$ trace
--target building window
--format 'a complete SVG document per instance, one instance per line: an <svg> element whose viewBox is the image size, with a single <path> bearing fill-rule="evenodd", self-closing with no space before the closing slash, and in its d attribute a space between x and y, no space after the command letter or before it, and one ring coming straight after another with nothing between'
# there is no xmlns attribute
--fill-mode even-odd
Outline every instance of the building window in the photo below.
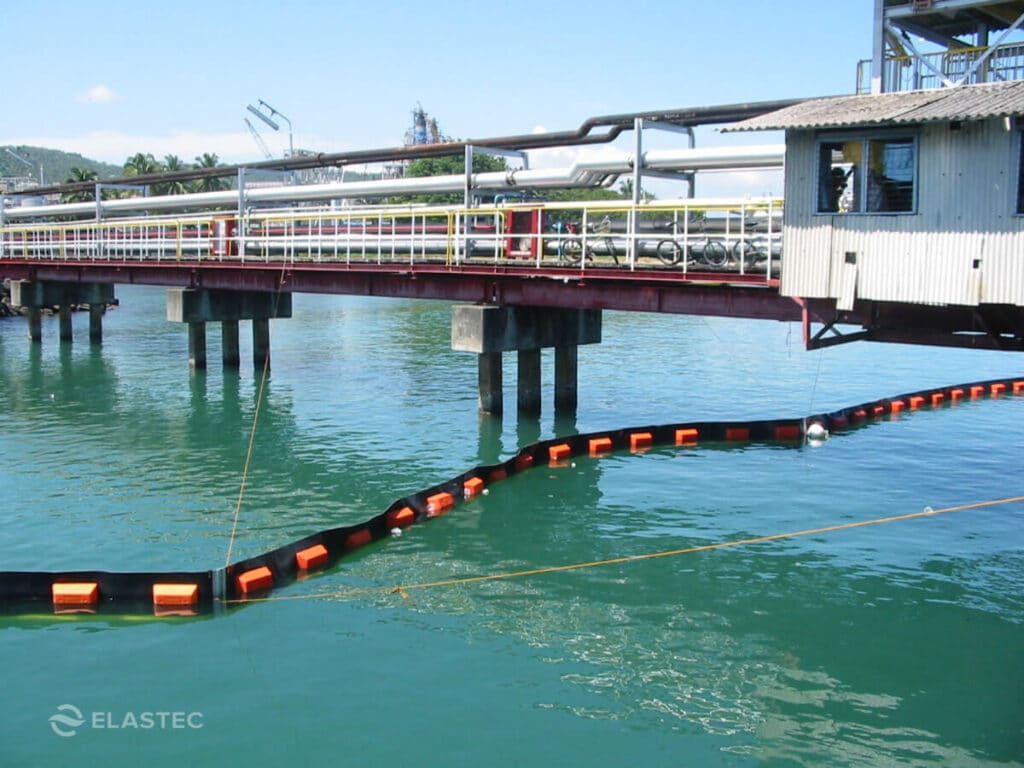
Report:
<svg viewBox="0 0 1024 768"><path fill-rule="evenodd" d="M818 197L817 212L822 213L911 213L915 210L916 143L913 137L900 136L894 137L854 139L839 141L821 141L818 146Z"/></svg>

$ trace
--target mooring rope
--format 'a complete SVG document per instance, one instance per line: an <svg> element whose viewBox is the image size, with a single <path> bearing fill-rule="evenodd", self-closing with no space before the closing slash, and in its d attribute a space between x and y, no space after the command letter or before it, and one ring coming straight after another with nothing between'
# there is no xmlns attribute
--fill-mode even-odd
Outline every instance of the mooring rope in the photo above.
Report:
<svg viewBox="0 0 1024 768"><path fill-rule="evenodd" d="M393 586L366 587L298 595L274 595L224 601L229 604L295 600L354 598L374 594L397 594L408 600L408 592L412 591L521 578L664 558L790 539L933 516L974 509L1024 502L1024 495L934 509L929 507L917 512L761 536L607 559L521 570Z"/></svg>
<svg viewBox="0 0 1024 768"><path fill-rule="evenodd" d="M270 354L268 349L264 361L255 407L245 460L241 477L239 492L234 513L225 562L225 567L230 565L234 542L236 538L239 521L255 444L256 432L264 396L265 388L269 372ZM287 262L283 262L279 279L278 292L274 297L272 307L271 316L276 315L280 296L280 291L285 282L286 268Z"/></svg>
<svg viewBox="0 0 1024 768"><path fill-rule="evenodd" d="M262 406L266 382L269 370L269 352L265 359L253 417L245 460L241 477L239 492L234 513L225 562L225 568L230 564L233 550L233 546L236 536L254 448L258 422Z"/></svg>

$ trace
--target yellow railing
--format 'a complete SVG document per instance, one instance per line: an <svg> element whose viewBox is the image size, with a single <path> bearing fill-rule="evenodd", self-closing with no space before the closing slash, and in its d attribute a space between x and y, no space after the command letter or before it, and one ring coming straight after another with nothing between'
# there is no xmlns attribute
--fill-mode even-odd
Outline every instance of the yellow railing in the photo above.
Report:
<svg viewBox="0 0 1024 768"><path fill-rule="evenodd" d="M449 206L304 207L250 211L240 218L234 213L189 214L183 217L154 217L10 225L0 228L0 258L23 260L96 261L205 261L411 264L435 263L457 268L490 264L520 267L578 269L612 268L697 270L770 275L777 269L781 246L782 201L778 199L652 201L635 204L618 200L574 203L533 203L472 208Z"/></svg>
<svg viewBox="0 0 1024 768"><path fill-rule="evenodd" d="M967 47L923 54L918 57L907 55L887 57L884 61L882 77L884 91L890 92L938 88L944 86L944 80L957 82L966 77L966 84L1004 80L1024 80L1024 44L1014 43L996 47L981 66L972 73L971 68L989 49L985 47ZM871 89L871 60L860 60L857 67L857 93L868 93Z"/></svg>

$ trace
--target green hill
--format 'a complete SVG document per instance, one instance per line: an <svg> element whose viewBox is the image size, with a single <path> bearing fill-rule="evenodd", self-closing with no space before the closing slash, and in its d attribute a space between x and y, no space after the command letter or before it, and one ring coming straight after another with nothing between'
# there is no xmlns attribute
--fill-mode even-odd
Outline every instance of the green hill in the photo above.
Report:
<svg viewBox="0 0 1024 768"><path fill-rule="evenodd" d="M100 179L116 178L124 174L121 166L92 160L76 153L70 153L52 149L25 145L9 146L0 147L0 177L23 177L30 176L34 182L39 181L39 169L42 165L43 179L46 185L64 182L70 175L73 167L96 171ZM12 155L9 149L32 164L32 168Z"/></svg>

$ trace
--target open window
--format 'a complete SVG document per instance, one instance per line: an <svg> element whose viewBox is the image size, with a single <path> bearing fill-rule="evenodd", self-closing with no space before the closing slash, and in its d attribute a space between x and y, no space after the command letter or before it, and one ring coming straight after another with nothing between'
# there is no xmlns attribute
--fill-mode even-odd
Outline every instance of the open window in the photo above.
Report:
<svg viewBox="0 0 1024 768"><path fill-rule="evenodd" d="M884 136L820 141L818 145L817 177L818 181L817 213L863 214L868 213L913 213L916 205L916 142L913 136Z"/></svg>

